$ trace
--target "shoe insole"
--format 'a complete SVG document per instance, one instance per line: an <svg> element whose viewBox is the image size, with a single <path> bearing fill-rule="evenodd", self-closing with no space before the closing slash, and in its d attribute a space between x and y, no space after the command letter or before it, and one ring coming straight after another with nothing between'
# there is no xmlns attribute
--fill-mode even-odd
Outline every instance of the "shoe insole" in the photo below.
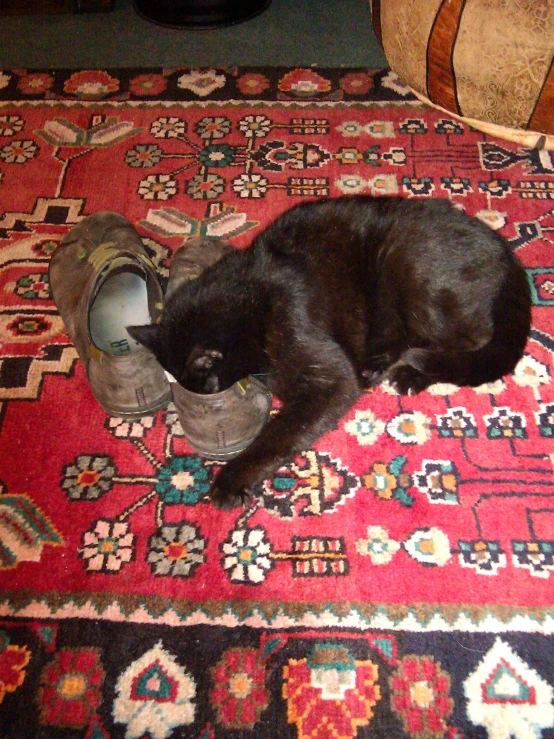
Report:
<svg viewBox="0 0 554 739"><path fill-rule="evenodd" d="M108 277L99 290L94 300L89 313L89 329L93 343L103 352L114 355L124 355L132 352L139 348L140 344L133 339L126 330L126 326L135 325L142 325L151 323L148 307L147 287L145 279L133 272L121 272Z"/></svg>

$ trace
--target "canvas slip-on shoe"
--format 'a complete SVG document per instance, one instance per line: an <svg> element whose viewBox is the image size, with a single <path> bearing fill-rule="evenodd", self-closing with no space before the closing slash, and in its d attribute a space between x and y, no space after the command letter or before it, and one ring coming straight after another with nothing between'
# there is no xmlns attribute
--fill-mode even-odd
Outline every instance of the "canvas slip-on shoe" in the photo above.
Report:
<svg viewBox="0 0 554 739"><path fill-rule="evenodd" d="M83 363L92 392L103 409L109 414L129 418L137 418L154 413L167 405L171 398L171 391L163 369L152 354L129 336L126 325L157 322L163 307L163 294L154 266L148 257L138 233L127 219L118 213L103 211L86 217L72 228L62 240L52 256L49 269L50 283L55 302L71 339Z"/></svg>
<svg viewBox="0 0 554 739"><path fill-rule="evenodd" d="M232 458L248 447L267 423L272 403L272 394L258 378L251 376L243 379L224 391L207 395L191 392L176 382L175 378L168 374L175 404L184 435L191 447L200 454L209 458L222 461ZM188 239L172 258L166 294L166 299L181 285L188 280L195 279L208 267L214 264L234 248L218 239L204 238Z"/></svg>

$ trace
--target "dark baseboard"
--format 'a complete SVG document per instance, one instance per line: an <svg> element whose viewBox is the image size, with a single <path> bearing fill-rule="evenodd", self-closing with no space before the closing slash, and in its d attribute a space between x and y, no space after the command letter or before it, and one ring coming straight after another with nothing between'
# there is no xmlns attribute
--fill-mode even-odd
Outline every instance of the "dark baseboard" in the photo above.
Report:
<svg viewBox="0 0 554 739"><path fill-rule="evenodd" d="M134 0L134 6L139 15L152 22L169 27L207 29L236 24L249 19L259 14L269 6L271 0Z"/></svg>
<svg viewBox="0 0 554 739"><path fill-rule="evenodd" d="M0 15L54 14L96 12L105 12L113 10L115 4L115 0L0 0Z"/></svg>

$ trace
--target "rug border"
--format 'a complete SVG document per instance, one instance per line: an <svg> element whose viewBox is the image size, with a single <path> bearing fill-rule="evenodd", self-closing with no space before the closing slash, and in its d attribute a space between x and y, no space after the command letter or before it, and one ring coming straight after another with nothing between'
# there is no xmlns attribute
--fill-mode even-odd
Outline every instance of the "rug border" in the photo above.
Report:
<svg viewBox="0 0 554 739"><path fill-rule="evenodd" d="M145 624L161 624L174 626L211 625L232 627L245 626L264 628L318 627L353 628L365 631L374 629L425 633L438 631L496 632L531 632L546 635L554 634L554 609L498 605L448 604L419 603L408 605L369 603L335 602L322 603L243 600L218 601L208 600L202 603L181 599L171 599L161 596L145 596L126 594L124 598L107 593L75 593L69 594L53 591L39 595L25 591L13 593L4 593L0 605L0 618L15 617L21 618L60 619L79 618Z"/></svg>

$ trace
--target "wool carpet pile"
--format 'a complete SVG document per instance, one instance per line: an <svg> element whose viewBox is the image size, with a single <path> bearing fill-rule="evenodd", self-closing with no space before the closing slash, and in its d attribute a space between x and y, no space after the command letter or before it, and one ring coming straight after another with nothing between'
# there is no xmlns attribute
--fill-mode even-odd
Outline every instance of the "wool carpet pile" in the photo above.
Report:
<svg viewBox="0 0 554 739"><path fill-rule="evenodd" d="M491 138L418 102L389 69L220 69L5 70L0 75L0 731L4 739L229 739L239 737L318 739L546 739L554 737L554 383L554 155ZM302 200L351 193L447 198L504 234L526 267L533 298L533 326L525 355L512 375L472 390L437 384L416 397L400 397L387 385L366 393L336 427L260 488L257 500L248 510L216 511L206 498L217 465L193 453L184 440L174 407L133 422L107 416L97 404L50 294L47 263L62 237L84 216L105 209L121 212L136 226L162 279L167 276L172 253L189 237L210 234L243 249L274 216Z"/></svg>

